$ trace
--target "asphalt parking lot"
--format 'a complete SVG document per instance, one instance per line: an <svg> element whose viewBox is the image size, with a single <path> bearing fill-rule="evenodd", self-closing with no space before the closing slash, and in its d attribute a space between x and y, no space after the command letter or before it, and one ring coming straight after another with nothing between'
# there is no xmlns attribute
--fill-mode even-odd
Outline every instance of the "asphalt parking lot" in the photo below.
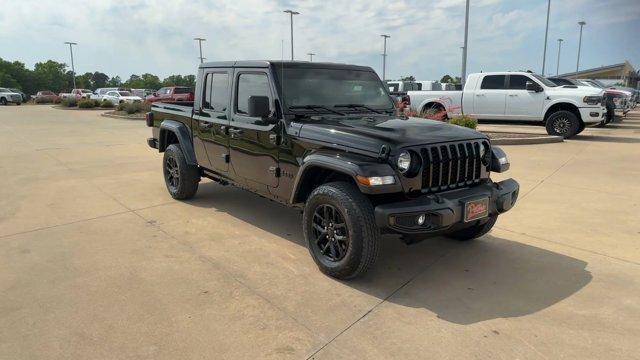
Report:
<svg viewBox="0 0 640 360"><path fill-rule="evenodd" d="M170 199L161 176L161 156L144 143L149 131L142 121L102 118L95 112L57 110L47 106L9 106L0 108L0 291L0 359L116 359L269 358L317 359L461 358L549 359L638 358L640 345L640 113L630 114L625 121L603 129L589 128L573 140L553 144L504 147L513 165L505 177L513 177L522 184L519 204L499 219L494 231L476 242L462 243L440 238L410 246L386 238L377 267L361 279L344 283L324 276L316 268L303 243L300 213L234 188L203 181L195 199L183 203Z"/></svg>

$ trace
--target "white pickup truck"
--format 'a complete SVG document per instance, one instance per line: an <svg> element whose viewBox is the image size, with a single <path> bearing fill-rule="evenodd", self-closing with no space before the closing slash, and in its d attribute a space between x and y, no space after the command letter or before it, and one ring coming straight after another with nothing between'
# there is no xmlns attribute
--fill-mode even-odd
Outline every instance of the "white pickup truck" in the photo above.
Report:
<svg viewBox="0 0 640 360"><path fill-rule="evenodd" d="M445 116L468 115L484 120L525 121L542 123L549 134L569 138L579 133L587 126L596 125L604 120L606 113L602 89L576 88L568 88L560 87L540 75L526 72L491 72L470 74L462 91L409 91L410 108L422 115L430 111L439 112Z"/></svg>

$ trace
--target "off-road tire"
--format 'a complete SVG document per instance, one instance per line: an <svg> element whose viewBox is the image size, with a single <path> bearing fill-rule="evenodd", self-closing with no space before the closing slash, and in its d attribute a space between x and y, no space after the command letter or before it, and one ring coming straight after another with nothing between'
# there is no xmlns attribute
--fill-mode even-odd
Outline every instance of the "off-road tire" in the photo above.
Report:
<svg viewBox="0 0 640 360"><path fill-rule="evenodd" d="M16 104L17 106L21 105L21 102L17 102Z"/></svg>
<svg viewBox="0 0 640 360"><path fill-rule="evenodd" d="M318 187L311 193L306 202L303 215L303 231L310 254L320 270L327 275L340 279L349 279L362 275L372 267L377 259L379 251L380 233L375 222L373 206L368 198L363 195L354 185L346 182L331 182ZM316 210L325 204L334 207L343 217L347 228L348 242L345 256L337 261L332 261L322 253L314 235L314 219Z"/></svg>
<svg viewBox="0 0 640 360"><path fill-rule="evenodd" d="M7 101L6 98L2 97L4 98L0 98L0 105L6 106L7 105Z"/></svg>
<svg viewBox="0 0 640 360"><path fill-rule="evenodd" d="M547 118L546 123L546 130L549 135L561 136L566 139L572 137L578 133L580 129L580 125L581 121L575 114L569 111L564 110L560 110L553 113Z"/></svg>
<svg viewBox="0 0 640 360"><path fill-rule="evenodd" d="M497 221L498 215L494 215L489 217L488 221L484 223L480 223L447 235L449 237L458 240L463 241L467 241L475 239L482 236L486 234L490 231Z"/></svg>
<svg viewBox="0 0 640 360"><path fill-rule="evenodd" d="M193 197L197 191L200 178L197 166L187 164L185 157L179 144L171 144L165 149L163 160L163 173L167 190L174 199L181 200L185 200ZM177 181L172 181L173 175L177 175Z"/></svg>

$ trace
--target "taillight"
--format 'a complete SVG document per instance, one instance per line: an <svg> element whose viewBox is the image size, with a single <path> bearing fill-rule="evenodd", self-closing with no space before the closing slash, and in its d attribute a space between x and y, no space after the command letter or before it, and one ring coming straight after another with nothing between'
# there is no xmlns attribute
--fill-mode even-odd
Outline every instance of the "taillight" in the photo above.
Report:
<svg viewBox="0 0 640 360"><path fill-rule="evenodd" d="M147 112L145 116L146 123L148 127L153 127L154 123L153 118L153 113L151 112Z"/></svg>

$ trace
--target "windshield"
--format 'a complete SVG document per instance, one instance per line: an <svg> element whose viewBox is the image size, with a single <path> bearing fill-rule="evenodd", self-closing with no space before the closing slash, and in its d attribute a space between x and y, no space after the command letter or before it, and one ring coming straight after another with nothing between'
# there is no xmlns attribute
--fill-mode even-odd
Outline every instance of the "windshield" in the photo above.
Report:
<svg viewBox="0 0 640 360"><path fill-rule="evenodd" d="M550 87L557 87L558 85L544 77L537 74L529 74L535 77L538 81L542 82L545 86Z"/></svg>
<svg viewBox="0 0 640 360"><path fill-rule="evenodd" d="M127 91L119 91L118 94L119 92L120 96L131 96L131 93Z"/></svg>
<svg viewBox="0 0 640 360"><path fill-rule="evenodd" d="M310 105L325 107L332 110L339 104L339 111L366 111L366 108L350 106L350 109L345 109L344 104L365 106L377 110L391 110L395 107L383 84L374 72L350 69L292 68L279 68L276 65L275 69L282 88L282 99L285 110L291 107L302 107Z"/></svg>
<svg viewBox="0 0 640 360"><path fill-rule="evenodd" d="M0 88L0 92L9 92L8 89L4 88Z"/></svg>

